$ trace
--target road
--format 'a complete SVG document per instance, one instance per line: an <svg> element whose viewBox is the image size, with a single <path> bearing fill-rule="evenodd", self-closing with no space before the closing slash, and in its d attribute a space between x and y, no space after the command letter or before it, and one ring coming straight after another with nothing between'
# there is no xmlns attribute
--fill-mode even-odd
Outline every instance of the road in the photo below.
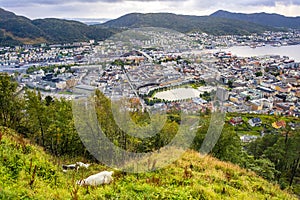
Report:
<svg viewBox="0 0 300 200"><path fill-rule="evenodd" d="M137 98L139 98L142 108L143 113L147 108L147 107L143 99L142 100L138 94L138 92L135 88L131 82L131 81L125 69L123 67L122 69L123 73L124 73L127 80L131 88L134 92Z"/></svg>

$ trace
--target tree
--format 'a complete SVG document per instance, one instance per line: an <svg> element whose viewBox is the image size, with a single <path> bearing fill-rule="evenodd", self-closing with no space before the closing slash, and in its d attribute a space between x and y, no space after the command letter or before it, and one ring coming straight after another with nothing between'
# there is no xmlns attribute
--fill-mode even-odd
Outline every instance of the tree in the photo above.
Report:
<svg viewBox="0 0 300 200"><path fill-rule="evenodd" d="M247 102L251 100L251 97L249 96L247 96L246 99Z"/></svg>
<svg viewBox="0 0 300 200"><path fill-rule="evenodd" d="M46 105L48 106L55 101L53 99L52 97L48 95L48 96L45 97Z"/></svg>
<svg viewBox="0 0 300 200"><path fill-rule="evenodd" d="M229 88L233 88L233 81L231 80L228 81L228 86Z"/></svg>
<svg viewBox="0 0 300 200"><path fill-rule="evenodd" d="M260 77L263 76L263 73L260 71L259 71L255 73L256 77Z"/></svg>
<svg viewBox="0 0 300 200"><path fill-rule="evenodd" d="M48 96L44 100L39 92L35 91L26 91L26 115L28 116L25 121L27 126L30 133L28 136L37 143L42 146L48 151L53 154L57 156L67 155L70 156L76 156L85 155L85 149L76 131L73 117L72 108L71 102L64 99L54 99Z"/></svg>
<svg viewBox="0 0 300 200"><path fill-rule="evenodd" d="M212 155L217 158L221 160L228 161L235 163L238 163L240 159L240 155L242 154L242 150L241 143L240 139L237 134L233 131L232 127L225 127L223 130L221 135L217 143L213 149Z"/></svg>
<svg viewBox="0 0 300 200"><path fill-rule="evenodd" d="M248 153L254 155L255 159L259 160L264 159L268 159L274 166L276 171L274 173L275 177L269 180L278 181L281 185L283 189L288 185L292 186L295 191L299 191L300 187L298 186L300 179L299 180L300 170L299 166L300 158L300 135L299 130L297 130L287 138L287 134L279 135L274 134L266 136L253 142L246 146ZM258 167L262 167L263 163L265 164L265 162L260 162ZM268 178L272 177L269 173ZM268 164L271 168L273 167Z"/></svg>
<svg viewBox="0 0 300 200"><path fill-rule="evenodd" d="M21 120L23 115L22 110L23 104L22 99L19 98L16 93L17 91L17 86L18 86L17 82L13 81L11 77L6 74L0 74L0 123L2 126L11 127L9 128L17 129L20 125Z"/></svg>
<svg viewBox="0 0 300 200"><path fill-rule="evenodd" d="M28 116L27 120L27 124L32 134L30 137L33 137L40 145L45 146L45 132L49 123L50 123L48 113L46 113L47 109L42 100L42 98L40 92L26 90L26 112Z"/></svg>

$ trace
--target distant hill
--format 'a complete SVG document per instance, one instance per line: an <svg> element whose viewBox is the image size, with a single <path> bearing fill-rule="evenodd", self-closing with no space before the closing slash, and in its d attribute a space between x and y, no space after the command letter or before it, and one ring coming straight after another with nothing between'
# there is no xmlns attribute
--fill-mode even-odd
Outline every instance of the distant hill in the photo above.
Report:
<svg viewBox="0 0 300 200"><path fill-rule="evenodd" d="M274 30L276 29L267 26L263 26L248 22L233 19L227 19L215 17L207 16L197 16L179 15L168 13L151 13L147 14L135 13L131 13L123 16L117 19L106 22L101 26L120 28L129 28L152 27L161 27L175 30L181 32L185 33L194 31L198 31L205 32L209 34L217 35L230 34L242 34L259 33L268 30Z"/></svg>
<svg viewBox="0 0 300 200"><path fill-rule="evenodd" d="M108 199L206 199L210 200L219 199L242 199L246 200L259 199L284 199L293 200L298 198L284 191L280 190L278 186L272 184L253 173L232 164L220 161L209 156L200 159L199 153L191 151L184 154L182 158L165 168L157 171L139 174L126 174L121 172L115 171L113 176L114 182L110 185L89 188L76 186L75 181L89 176L104 170L110 170L105 166L94 163L87 169L81 169L64 173L63 174L61 165L73 163L77 161L82 161L82 158L77 158L73 160L51 156L40 147L31 143L21 135L10 129L4 127L0 127L0 199ZM168 151L166 158L170 155Z"/></svg>
<svg viewBox="0 0 300 200"><path fill-rule="evenodd" d="M104 18L67 18L67 20L71 20L78 21L84 23L88 25L95 25L104 23L112 19Z"/></svg>
<svg viewBox="0 0 300 200"><path fill-rule="evenodd" d="M286 17L282 15L277 14L259 13L248 14L238 13L233 13L226 11L220 10L209 16L228 19L232 19L241 20L267 26L280 27L298 29L300 29L300 17Z"/></svg>
<svg viewBox="0 0 300 200"><path fill-rule="evenodd" d="M25 17L15 15L14 13L4 10L0 8L0 45L8 45L31 44L35 44L47 42L50 43L61 43L81 41L86 41L90 39L103 40L109 37L114 34L113 30L101 27L89 26L83 23L75 21L58 19L45 19L31 20Z"/></svg>
<svg viewBox="0 0 300 200"><path fill-rule="evenodd" d="M18 16L11 12L6 11L0 8L0 43L3 44L11 44L11 45L23 43L27 43L26 40L32 42L33 44L37 40L41 41L45 41L46 36L42 30L34 25L30 19L24 17Z"/></svg>
<svg viewBox="0 0 300 200"><path fill-rule="evenodd" d="M52 18L32 20L22 16L18 16L13 13L0 8L0 46L9 45L31 44L50 43L65 43L81 41L86 41L91 39L98 40L104 40L116 33L128 28L151 27L160 27L175 30L184 33L195 31L216 35L233 34L243 35L253 33L260 33L267 30L275 31L280 29L270 27L268 22L264 25L260 25L239 19L226 19L224 12L218 12L211 16L197 16L179 15L168 13L151 13L147 14L135 13L125 15L117 19L98 25L88 25L84 23L72 20L56 19Z"/></svg>
<svg viewBox="0 0 300 200"><path fill-rule="evenodd" d="M103 40L111 36L114 33L110 30L105 28L93 26L89 26L83 23L75 21L58 19L50 18L52 19L40 19L32 21L32 25L33 24L44 32L48 41L53 42L58 42L63 43L67 42L86 41L90 39Z"/></svg>

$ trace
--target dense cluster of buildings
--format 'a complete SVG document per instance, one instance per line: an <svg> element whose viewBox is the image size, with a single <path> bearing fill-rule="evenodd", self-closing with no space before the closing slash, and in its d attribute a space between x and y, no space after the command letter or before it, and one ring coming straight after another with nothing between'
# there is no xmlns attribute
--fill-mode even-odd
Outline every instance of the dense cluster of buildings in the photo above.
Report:
<svg viewBox="0 0 300 200"><path fill-rule="evenodd" d="M274 56L267 56L252 58L240 58L221 52L214 54L218 59L215 66L221 74L219 81L229 87L229 97L226 105L228 112L249 112L261 114L274 114L294 116L300 116L300 106L299 102L300 92L300 68L299 63L286 57Z"/></svg>
<svg viewBox="0 0 300 200"><path fill-rule="evenodd" d="M201 44L204 49L213 49L218 47L241 46L248 46L252 48L261 47L266 45L270 45L278 47L280 46L295 45L300 44L300 30L292 30L288 32L274 32L268 31L261 34L243 35L245 36L235 35L215 36L204 33L194 33L189 36L196 38L195 39Z"/></svg>
<svg viewBox="0 0 300 200"><path fill-rule="evenodd" d="M0 71L5 72L13 72L18 71L26 74L26 70L30 67L58 66L63 65L72 65L87 64L90 62L88 57L93 51L93 47L94 41L90 41L90 43L85 42L79 43L59 45L52 45L46 46L45 44L37 47L36 46L28 45L12 47L0 47Z"/></svg>
<svg viewBox="0 0 300 200"><path fill-rule="evenodd" d="M91 91L96 88L100 89L104 94L112 99L120 99L124 97L133 98L138 98L143 105L165 108L160 104L163 102L168 103L167 108L178 107L177 102L154 98L153 94L160 91L169 90L180 87L189 87L193 84L201 82L211 86L219 85L224 91L219 99L222 103L223 109L229 112L268 114L277 114L293 116L300 116L300 106L299 102L300 92L299 84L300 80L299 63L286 57L274 56L268 56L244 58L238 57L227 52L221 52L217 50L213 52L206 52L201 50L223 46L242 45L253 47L264 45L285 45L300 44L300 33L296 31L274 33L270 31L260 35L255 34L248 36L212 36L203 33L199 34L195 33L188 36L164 29L155 29L147 28L141 31L134 30L113 36L109 40L98 42L93 41L73 44L43 46L35 47L31 46L15 47L0 47L0 71L13 73L18 72L18 80L21 85L31 88L36 88L56 94L62 92L72 93L75 88ZM211 89L204 96L208 94L213 98L205 98L202 96L186 99L183 103L180 97L182 110L194 112L201 110L212 109L211 99L215 99L214 93ZM203 95L201 88L196 89Z"/></svg>

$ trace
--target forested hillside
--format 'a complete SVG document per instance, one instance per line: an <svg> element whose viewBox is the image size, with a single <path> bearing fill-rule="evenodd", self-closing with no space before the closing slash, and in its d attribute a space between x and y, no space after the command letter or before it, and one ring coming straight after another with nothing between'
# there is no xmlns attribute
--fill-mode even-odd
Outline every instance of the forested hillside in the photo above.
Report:
<svg viewBox="0 0 300 200"><path fill-rule="evenodd" d="M226 11L220 10L209 16L224 18L227 19L233 19L245 21L254 23L267 26L278 27L282 27L295 29L299 29L300 27L300 17L288 17L281 15L277 14L261 13L246 14L242 13L234 13Z"/></svg>
<svg viewBox="0 0 300 200"><path fill-rule="evenodd" d="M136 13L128 14L114 20L109 21L103 24L97 25L89 25L76 21L51 18L32 20L22 16L19 16L13 13L0 8L0 46L11 46L25 44L36 44L47 43L51 44L56 43L63 43L82 42L92 40L103 40L107 39L114 34L130 28L155 27L166 28L184 33L195 32L205 32L209 34L216 35L233 34L242 35L254 33L261 33L268 30L271 31L277 31L279 29L266 25L261 25L250 22L211 16L199 16L177 15L169 13L146 14Z"/></svg>
<svg viewBox="0 0 300 200"><path fill-rule="evenodd" d="M99 27L93 26L89 26L83 23L75 21L58 19L43 19L31 20L27 18L22 16L18 16L11 12L4 10L0 8L0 46L10 46L24 44L58 43L81 42L87 41L92 39L97 40L104 40L106 39L115 33L115 29L110 29Z"/></svg>
<svg viewBox="0 0 300 200"><path fill-rule="evenodd" d="M137 13L132 13L123 16L117 19L109 21L103 24L104 27L127 28L155 27L166 28L184 33L187 33L195 31L200 32L204 32L208 34L217 35L241 35L255 33L261 33L267 30L272 30L274 31L278 29L268 26L264 26L256 24L249 22L242 21L235 19L229 19L216 17L206 16L198 16L178 15L170 13L151 13L147 14Z"/></svg>
<svg viewBox="0 0 300 200"><path fill-rule="evenodd" d="M299 195L300 171L299 165L300 147L300 133L299 128L293 129L287 128L277 131L264 126L270 130L270 134L248 144L241 143L238 132L248 129L242 126L234 127L226 123L221 136L218 142L208 157L201 159L198 154L192 151L185 155L171 166L158 171L139 175L127 175L117 172L115 184L89 191L81 188L78 192L73 181L104 169L86 150L81 141L75 128L71 102L63 99L42 98L39 92L27 90L24 96L16 96L17 84L9 75L0 74L0 126L4 126L0 129L0 160L1 164L0 191L0 197L5 199L27 197L40 200L45 194L45 199L59 198L64 199L78 194L89 199L96 197L119 198L125 199L134 196L141 199L145 197L154 198L169 198L185 199L189 198L204 199L224 199L228 198L249 199L292 199L289 195L279 190L279 188L294 192ZM111 112L111 102L98 90L95 97L97 115L100 123L109 139L122 148L132 152L147 152L159 149L167 144L176 134L181 118L179 112L175 110L169 113L167 122L158 134L145 140L126 135L118 128ZM210 120L210 112L199 113L200 120L199 129L191 147L192 150L199 150L206 134ZM81 171L75 174L62 174L61 169L61 163L71 163L75 161L93 162L94 166L89 171ZM260 115L263 123L267 125L277 120L299 123L299 119L286 117ZM137 123L143 124L148 123L149 118L147 114L140 112L135 112L130 115ZM247 113L243 118L248 119L256 116ZM226 122L232 117L238 114L227 114ZM193 175L184 174L187 166ZM242 170L235 165L248 169ZM105 115L105 119L100 117ZM19 134L12 131L16 130Z"/></svg>

